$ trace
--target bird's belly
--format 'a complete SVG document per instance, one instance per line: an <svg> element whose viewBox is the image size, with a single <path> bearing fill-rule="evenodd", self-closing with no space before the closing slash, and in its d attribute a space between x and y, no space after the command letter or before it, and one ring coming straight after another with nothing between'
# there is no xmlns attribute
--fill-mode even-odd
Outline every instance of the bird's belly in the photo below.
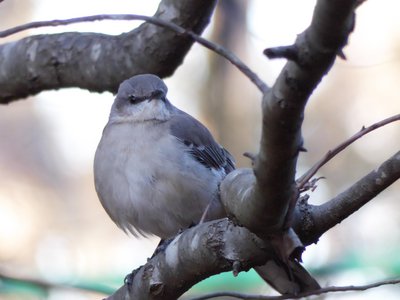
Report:
<svg viewBox="0 0 400 300"><path fill-rule="evenodd" d="M167 238L192 225L198 223L207 205L214 199L212 209L208 219L222 217L224 213L217 196L218 186L220 179L208 169L192 159L185 159L184 155L188 155L172 136L166 135L158 137L148 136L151 147L146 144L146 140L142 137L136 139L137 143L131 143L124 145L118 143L118 149L114 149L112 158L101 158L102 153L101 146L96 154L96 159L105 161L101 166L105 169L99 174L107 174L102 178L96 178L96 188L103 206L118 226L135 234L154 234L163 238Z"/></svg>

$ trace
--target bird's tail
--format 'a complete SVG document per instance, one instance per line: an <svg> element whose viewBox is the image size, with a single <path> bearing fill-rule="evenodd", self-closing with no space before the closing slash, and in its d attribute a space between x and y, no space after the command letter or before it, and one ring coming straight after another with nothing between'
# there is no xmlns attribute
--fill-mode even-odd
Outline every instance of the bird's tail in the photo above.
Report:
<svg viewBox="0 0 400 300"><path fill-rule="evenodd" d="M282 294L290 294L295 295L299 293L304 292L320 289L320 286L316 280L309 274L307 270L303 268L299 262L295 261L288 261L288 265L284 265L284 264L275 260L269 260L265 265L261 266L255 267L255 269L260 276L277 291Z"/></svg>

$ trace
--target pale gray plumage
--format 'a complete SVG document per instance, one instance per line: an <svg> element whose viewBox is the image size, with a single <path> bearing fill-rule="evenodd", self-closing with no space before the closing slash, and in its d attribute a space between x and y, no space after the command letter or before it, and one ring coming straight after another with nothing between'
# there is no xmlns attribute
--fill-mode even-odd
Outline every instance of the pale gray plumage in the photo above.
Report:
<svg viewBox="0 0 400 300"><path fill-rule="evenodd" d="M125 81L121 85L111 110L109 121L105 128L95 156L94 169L96 189L102 204L112 219L118 226L135 234L153 234L163 238L169 238L179 231L199 222L202 215L211 200L211 206L206 216L206 220L220 218L226 215L218 198L218 186L227 173L234 169L233 159L227 151L217 144L208 130L199 122L189 115L173 106L166 98L167 87L156 75L139 75Z"/></svg>
<svg viewBox="0 0 400 300"><path fill-rule="evenodd" d="M154 75L146 74L132 77L121 84L111 110L109 121L105 128L95 155L94 165L95 187L102 205L115 223L121 228L134 234L153 234L163 238L169 238L175 235L181 230L199 222L208 205L210 205L205 220L210 220L225 217L226 214L219 199L219 184L226 175L235 168L232 156L224 148L217 144L208 130L197 120L172 105L166 98L167 88L161 79ZM287 266L277 260L256 268L261 276L281 293L293 293L319 288L318 283L297 263Z"/></svg>

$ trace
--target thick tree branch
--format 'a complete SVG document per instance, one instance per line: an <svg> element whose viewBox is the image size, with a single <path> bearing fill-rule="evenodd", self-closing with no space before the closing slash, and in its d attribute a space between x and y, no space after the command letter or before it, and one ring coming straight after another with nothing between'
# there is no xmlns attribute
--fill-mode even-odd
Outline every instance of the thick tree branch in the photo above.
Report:
<svg viewBox="0 0 400 300"><path fill-rule="evenodd" d="M165 252L161 253L151 260L136 274L132 288L128 289L126 285L122 287L108 299L163 299L176 298L196 282L214 274L233 269L246 270L250 267L254 267L274 258L274 251L272 245L267 242L258 239L244 228L235 226L227 218L199 225L184 232L168 246ZM400 151L379 167L367 175L347 190L322 206L311 206L305 203L299 202L294 225L297 232L306 245L316 241L322 234L354 212L386 188L400 177ZM262 296L253 299L290 299L336 291L362 290L385 284L399 283L395 281L385 281L387 282L358 287L333 287L325 288L312 292L303 293L296 296L279 296L275 297ZM241 294L222 293L226 295L236 296L240 299L250 299ZM246 189L241 191L246 195ZM243 172L236 175L247 174ZM247 172L252 172L249 168Z"/></svg>
<svg viewBox="0 0 400 300"><path fill-rule="evenodd" d="M293 48L297 51L296 61L288 61L275 83L270 91L264 94L262 105L263 118L261 139L259 152L254 161L254 172L256 179L251 179L252 174L247 173L238 176L238 171L228 176L221 185L223 200L228 210L240 223L259 235L264 235L281 230L285 225L285 220L289 207L297 199L297 188L295 182L295 173L298 154L303 148L302 143L301 128L305 105L312 92L331 67L338 52L346 45L348 37L354 26L354 10L358 1L338 0L333 1L325 0L319 0L316 5L311 25L306 31L299 35ZM240 192L236 189L236 185L242 187ZM243 203L245 207L241 207L236 203ZM228 207L235 202L234 207ZM243 178L243 183L239 178Z"/></svg>
<svg viewBox="0 0 400 300"><path fill-rule="evenodd" d="M192 31L184 28L173 23L156 18L141 15L125 14L120 15L116 14L108 14L104 15L96 15L63 20L41 21L28 23L2 31L0 31L0 37L4 37L29 29L50 26L58 26L84 22L90 22L104 20L142 20L155 25L166 28L183 36L188 36L200 44L225 58L235 66L257 86L261 92L265 92L268 90L268 86L245 64L233 53L220 45L203 38Z"/></svg>
<svg viewBox="0 0 400 300"><path fill-rule="evenodd" d="M377 168L362 178L346 190L331 200L321 205L317 206L310 205L305 201L300 201L297 207L294 227L302 241L306 245L317 242L320 236L334 226L338 224L371 200L397 180L400 178L400 151L394 155L383 163Z"/></svg>
<svg viewBox="0 0 400 300"><path fill-rule="evenodd" d="M81 33L73 32L49 35L39 35L25 38L18 41L0 45L0 103L5 103L39 93L40 91L68 87L78 87L92 91L99 92L108 91L115 92L120 82L127 78L139 73L153 73L163 77L170 76L181 63L193 43L193 39L187 36L178 34L166 28L145 23L130 32L116 36L92 33ZM166 21L174 23L195 33L201 33L208 23L216 2L215 0L196 1L192 0L162 0L154 17Z"/></svg>
<svg viewBox="0 0 400 300"><path fill-rule="evenodd" d="M270 92L265 94L263 100L263 122L261 144L261 148L255 163L254 171L257 178L256 196L266 204L263 212L267 211L270 217L265 223L273 228L278 229L282 226L291 200L296 189L294 179L298 154L302 146L301 128L305 106L308 99L314 89L331 67L339 50L347 43L348 36L353 29L355 1L336 0L338 1L318 1L314 13L311 25L305 32L298 37L295 44L298 51L298 58L296 62L289 61L282 71Z"/></svg>
<svg viewBox="0 0 400 300"><path fill-rule="evenodd" d="M274 253L271 246L260 240L245 228L236 226L228 219L222 219L211 222L204 223L185 231L172 240L165 250L159 253L138 270L130 287L126 284L107 299L176 299L196 283L212 275L233 269L237 272L246 271L252 267L260 265L274 257Z"/></svg>
<svg viewBox="0 0 400 300"><path fill-rule="evenodd" d="M134 278L133 284L130 290L126 284L107 299L176 299L195 283L214 274L234 269L238 272L264 263L276 257L272 245L255 237L246 228L235 226L228 218L202 224L187 230L169 244L165 252L161 252L138 271ZM400 151L378 168L363 178L350 188L327 203L320 206L312 206L299 202L294 226L305 244L313 242L326 231L366 203L400 177ZM364 288L345 287L341 288L328 288L296 296L306 296L334 291L357 290L363 290ZM288 299L296 297L292 295L276 299ZM263 296L258 299L275 299ZM381 284L368 285L373 288ZM306 210L303 205L307 205Z"/></svg>

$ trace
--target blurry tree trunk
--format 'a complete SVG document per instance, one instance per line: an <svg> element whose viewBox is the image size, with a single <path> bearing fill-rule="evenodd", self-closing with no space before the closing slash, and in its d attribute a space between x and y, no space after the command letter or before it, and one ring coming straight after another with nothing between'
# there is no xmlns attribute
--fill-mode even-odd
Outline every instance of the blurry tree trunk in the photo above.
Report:
<svg viewBox="0 0 400 300"><path fill-rule="evenodd" d="M54 152L49 150L54 148L54 144L51 136L51 130L33 107L33 102L29 102L24 105L13 107L13 114L8 110L0 110L0 149L2 149L2 154L0 158L0 166L2 170L8 170L15 173L22 181L36 179L35 184L43 184L52 188L62 182L60 179L60 172ZM5 29L13 26L17 24L22 24L27 22L32 18L33 4L31 1L18 0L19 1L5 1L1 4L0 11L1 27ZM3 43L11 39L22 38L28 35L28 32L24 31L15 36L2 39ZM27 152L26 144L29 147Z"/></svg>
<svg viewBox="0 0 400 300"><path fill-rule="evenodd" d="M239 166L245 164L245 158L241 155L245 150L254 149L254 137L248 133L254 132L254 126L258 126L259 122L259 106L249 104L250 99L257 99L257 95L251 95L257 92L252 84L248 82L244 83L239 79L243 76L234 69L228 61L220 56L210 54L209 59L209 64L208 75L204 83L201 104L201 108L205 119L210 126L218 141L228 149L234 156ZM219 1L217 7L214 18L214 24L212 34L210 39L234 52L240 57L246 57L246 48L248 35L246 21L248 5L248 1L234 0L232 1Z"/></svg>

